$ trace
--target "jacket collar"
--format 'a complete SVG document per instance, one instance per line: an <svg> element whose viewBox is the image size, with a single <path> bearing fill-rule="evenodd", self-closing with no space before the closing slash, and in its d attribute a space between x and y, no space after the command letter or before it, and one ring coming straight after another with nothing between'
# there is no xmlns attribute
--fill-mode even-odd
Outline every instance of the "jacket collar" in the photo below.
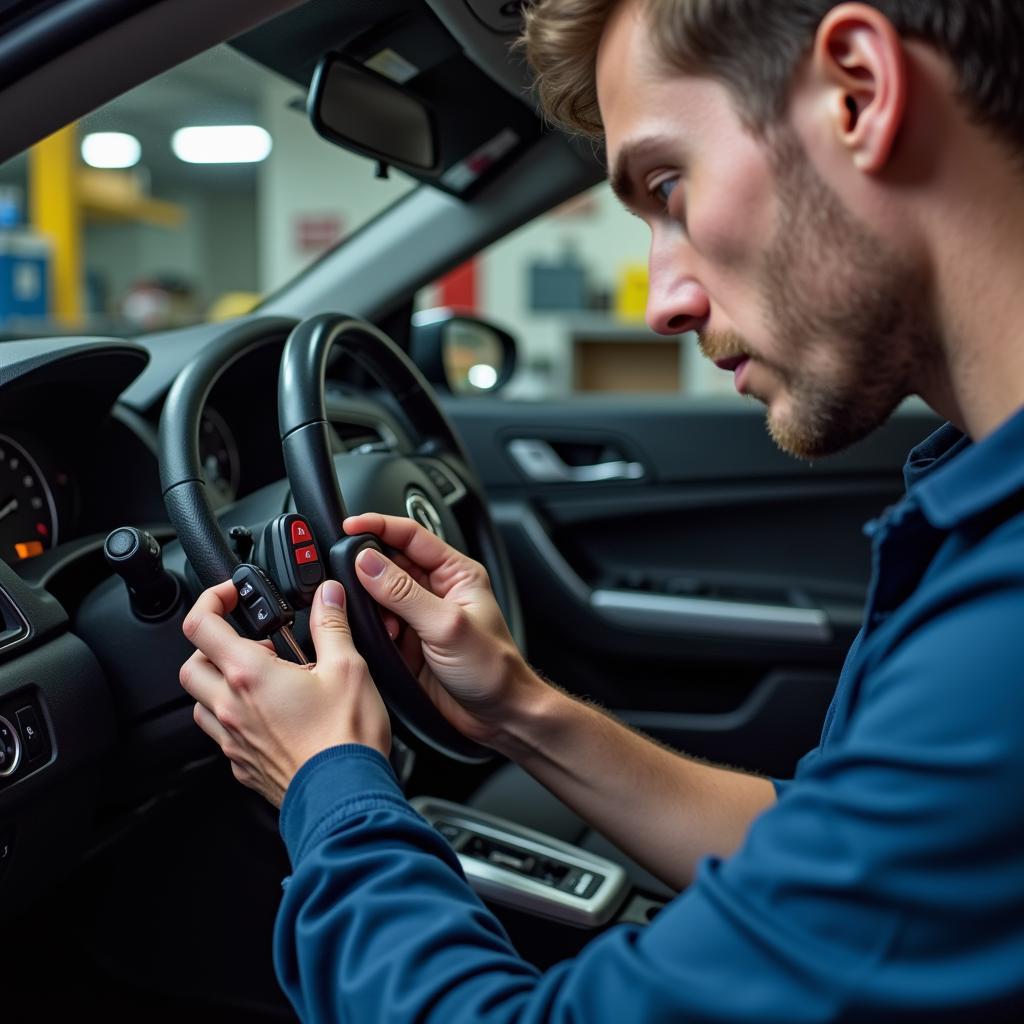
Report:
<svg viewBox="0 0 1024 1024"><path fill-rule="evenodd" d="M1017 492L1024 491L1024 408L981 442L974 443L948 422L912 450L904 467L904 479L909 493L918 503L927 520L937 529L950 530L975 517L1000 505Z"/></svg>

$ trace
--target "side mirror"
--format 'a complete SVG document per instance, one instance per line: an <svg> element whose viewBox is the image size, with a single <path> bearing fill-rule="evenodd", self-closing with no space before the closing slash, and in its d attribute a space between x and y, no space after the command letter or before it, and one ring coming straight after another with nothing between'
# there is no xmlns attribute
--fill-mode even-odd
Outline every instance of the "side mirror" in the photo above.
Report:
<svg viewBox="0 0 1024 1024"><path fill-rule="evenodd" d="M413 314L411 335L411 357L431 383L457 395L480 395L497 391L506 384L514 372L516 361L516 342L510 334L488 322L444 308L437 308Z"/></svg>
<svg viewBox="0 0 1024 1024"><path fill-rule="evenodd" d="M419 172L436 171L440 162L433 114L419 98L404 90L389 79L335 53L328 53L319 61L311 81L307 104L308 113L315 130L327 140L387 164Z"/></svg>

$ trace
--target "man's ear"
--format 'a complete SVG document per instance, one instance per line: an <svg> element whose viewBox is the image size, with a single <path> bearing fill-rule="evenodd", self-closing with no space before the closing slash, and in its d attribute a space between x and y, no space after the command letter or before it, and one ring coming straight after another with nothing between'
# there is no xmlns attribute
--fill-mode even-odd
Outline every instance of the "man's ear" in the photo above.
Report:
<svg viewBox="0 0 1024 1024"><path fill-rule="evenodd" d="M863 3L843 3L832 9L821 22L815 38L813 53L813 73L818 85L826 90L826 112L837 142L846 149L859 169L870 174L879 173L888 162L903 122L907 96L908 72L902 40L890 21L878 10Z"/></svg>

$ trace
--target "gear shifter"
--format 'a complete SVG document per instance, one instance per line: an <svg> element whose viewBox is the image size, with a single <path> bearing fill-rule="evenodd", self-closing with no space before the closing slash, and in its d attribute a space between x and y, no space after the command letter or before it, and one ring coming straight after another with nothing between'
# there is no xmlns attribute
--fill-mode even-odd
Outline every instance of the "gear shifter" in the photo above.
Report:
<svg viewBox="0 0 1024 1024"><path fill-rule="evenodd" d="M135 527L122 527L110 532L104 543L104 555L109 565L123 580L127 588L131 607L136 616L145 621L157 621L167 617L179 606L181 589L176 578L164 568L160 545L149 532Z"/></svg>

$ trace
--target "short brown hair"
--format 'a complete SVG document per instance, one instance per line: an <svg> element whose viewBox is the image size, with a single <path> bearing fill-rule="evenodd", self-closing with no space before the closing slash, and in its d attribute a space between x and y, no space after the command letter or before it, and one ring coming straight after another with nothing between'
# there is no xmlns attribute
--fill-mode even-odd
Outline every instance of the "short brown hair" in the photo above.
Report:
<svg viewBox="0 0 1024 1024"><path fill-rule="evenodd" d="M684 73L701 74L720 80L733 91L741 115L754 130L767 128L784 114L792 75L812 45L817 28L837 0L640 0L661 58ZM990 126L1019 152L1024 148L1024 5L1020 0L864 0L887 17L901 35L926 41L948 57L957 75L959 94L977 121ZM596 91L596 54L605 24L620 0L539 0L527 10L524 43L528 59L535 71L541 104L551 121L593 137L603 133Z"/></svg>

